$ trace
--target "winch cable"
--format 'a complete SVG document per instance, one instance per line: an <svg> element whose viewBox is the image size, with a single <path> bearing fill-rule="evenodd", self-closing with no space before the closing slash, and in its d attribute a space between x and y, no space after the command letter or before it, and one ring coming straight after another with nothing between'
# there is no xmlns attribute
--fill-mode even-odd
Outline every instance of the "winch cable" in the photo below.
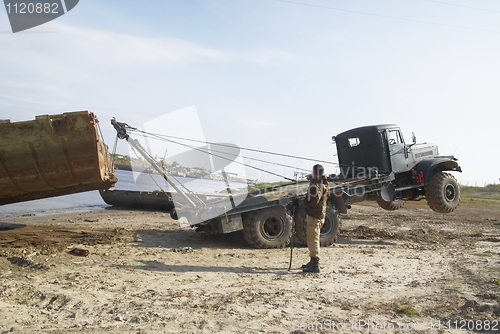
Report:
<svg viewBox="0 0 500 334"><path fill-rule="evenodd" d="M166 191L162 188L160 184L156 182L156 181L153 177L151 173L147 173L155 184L157 185L160 190L164 193L166 193ZM138 159L139 159L139 156L135 149L131 146L130 147Z"/></svg>
<svg viewBox="0 0 500 334"><path fill-rule="evenodd" d="M212 154L208 151L204 151L195 147L175 141L169 138L199 143L219 146L233 148L236 146L234 145L205 141L175 136L166 135L147 132L133 127L127 126L131 130L143 134L155 139L171 142L191 148L195 148L199 151L209 154ZM247 148L243 147L239 147L239 149L258 153L273 155L290 158L329 164L340 167L361 168L365 168L362 166L358 166L350 164L340 164L335 162L309 158L286 154L256 149ZM297 169L309 172L311 170L292 166L254 158L242 156L244 158L261 162L293 169ZM249 165L245 165L245 166L269 173L268 171ZM291 179L281 175L270 172L270 174L284 178L291 181ZM211 150L215 152L220 152L222 151ZM227 152L223 152L223 154L227 154Z"/></svg>
<svg viewBox="0 0 500 334"><path fill-rule="evenodd" d="M255 158L241 155L243 156L240 156L244 159L246 159L264 163L268 164L272 164L278 166L299 170L310 172L310 169L307 169L290 165L273 162ZM228 155L238 157L239 155L240 154L236 154L217 150L210 148L210 150L206 152L214 152Z"/></svg>
<svg viewBox="0 0 500 334"><path fill-rule="evenodd" d="M176 185L182 187L186 193L190 194L191 198L192 201L194 199L193 198L201 204L202 206L206 206L206 203L196 195L196 193L186 187L184 183L180 181L173 175L169 173L169 178L170 178L176 181ZM163 193L167 193L156 181L151 173L147 173L153 181L160 189ZM131 148L135 154L137 158L139 158L138 154L132 145ZM154 160L152 156L148 153L150 159ZM163 169L166 173L167 172L164 167Z"/></svg>
<svg viewBox="0 0 500 334"><path fill-rule="evenodd" d="M111 172L115 171L114 170L114 163L115 165L114 159L114 155L112 156L110 156L109 152L106 148L106 159L109 161L111 161ZM96 122L98 130L100 137L101 142L104 143L104 138L100 125L99 121L96 117ZM117 140L118 142L118 138L117 136L116 140L113 153L114 154L116 150Z"/></svg>
<svg viewBox="0 0 500 334"><path fill-rule="evenodd" d="M169 177L176 181L177 185L180 185L184 190L184 191L188 193L193 197L201 204L206 207L206 203L198 197L197 198L196 193L195 193L189 189L181 182L174 176L169 173ZM157 185L161 192L168 194L158 182L156 181L151 173L147 173L153 182ZM136 151L133 146L130 145L130 147L134 153L137 159L139 159L139 155ZM118 137L117 135L115 145L112 152L116 152ZM148 152L149 158L154 159L152 157ZM165 168L163 168L165 171L166 172Z"/></svg>
<svg viewBox="0 0 500 334"><path fill-rule="evenodd" d="M184 183L180 181L173 175L169 173L169 177L176 181L177 185L180 185L185 191L185 192L189 193L194 196L195 196L195 193L193 191L186 187ZM198 199L201 203L205 203L202 200L196 197L197 201ZM136 153L134 148L132 147L133 150L137 157L137 153ZM149 154L148 154L151 159L154 160L152 156ZM152 178L151 174L149 174L151 177ZM163 169L166 171L164 167Z"/></svg>
<svg viewBox="0 0 500 334"><path fill-rule="evenodd" d="M278 163L260 159L255 158L242 155L241 158L255 161L279 166L303 171L310 172L310 170L304 168ZM235 154L228 152L221 151L210 148L211 149L204 150L204 152L210 155L212 151L213 152L237 157L241 155ZM151 134L147 134L152 138L167 141L174 142L169 139L163 138L163 135ZM225 144L219 146L223 146L233 148L238 147ZM199 141L195 142L206 143L212 145L216 145L208 142ZM203 150L203 148L198 147L198 148ZM194 139L189 141L195 141ZM188 146L191 147L193 146Z"/></svg>
<svg viewBox="0 0 500 334"><path fill-rule="evenodd" d="M272 155L302 160L304 160L322 163L336 165L340 165L335 162L316 159L287 154L268 151L262 150L243 147L239 147L240 150L250 151L253 152ZM150 133L136 128L130 127L130 129L141 133L156 136L159 138L166 139L170 138L173 139L194 142L200 143L234 148L234 145L198 140L180 137L160 134Z"/></svg>
<svg viewBox="0 0 500 334"><path fill-rule="evenodd" d="M297 181L286 176L273 172L254 166L240 162L234 160L217 154L212 153L209 151L204 150L198 147L193 146L175 141L170 139L164 138L160 135L152 134L138 130L142 133L151 138L162 139L162 140L177 144L197 151L217 157L222 159L227 160L246 167L250 168L279 177L292 182ZM230 146L233 147L235 146Z"/></svg>
<svg viewBox="0 0 500 334"><path fill-rule="evenodd" d="M114 167L115 160L117 147L119 137L117 134L114 144L112 153L113 159L112 158L113 165L113 169ZM163 193L167 193L166 192L154 179L151 175L152 174L149 174L152 180L158 187ZM138 154L132 146L130 146L136 157L139 158L138 155Z"/></svg>
<svg viewBox="0 0 500 334"><path fill-rule="evenodd" d="M115 139L115 140L112 153L112 170L114 170L115 165L116 155L118 140L119 140L118 135L117 135Z"/></svg>
<svg viewBox="0 0 500 334"><path fill-rule="evenodd" d="M268 164L270 164L283 167L306 172L310 172L310 169L307 169L290 165L278 163L251 157L245 156L242 155L241 157L247 160L251 160ZM205 153L210 154L210 152L220 153L223 154L236 157L241 156L238 154L227 152L211 149L205 151ZM145 138L149 138L161 140L165 140L167 139L157 137L155 138L154 136L150 135L146 136L143 132L143 137ZM116 141L115 144L115 148L113 152L113 154L116 149ZM229 148L229 145L225 145L228 146ZM131 133L133 132L132 130ZM118 141L118 136L117 139Z"/></svg>
<svg viewBox="0 0 500 334"><path fill-rule="evenodd" d="M249 160L251 160L268 164L271 164L279 166L303 171L310 172L310 169L307 169L299 167L269 161L251 157L245 156L242 155L241 158ZM213 152L227 155L236 157L240 156L239 154L235 154L233 153L216 150L215 150L211 148L204 151L206 152L204 153L211 154L211 152ZM203 150L204 150L204 148L197 147L199 148ZM152 138L154 137L149 137ZM161 139L164 140L166 139Z"/></svg>
<svg viewBox="0 0 500 334"><path fill-rule="evenodd" d="M220 158L246 167L250 168L282 178L289 181L295 182L296 180L292 179L288 177L268 170L240 162L233 159L222 156L218 154L215 154L209 151L205 150L201 148L178 142L172 140L164 139L165 140L194 150Z"/></svg>

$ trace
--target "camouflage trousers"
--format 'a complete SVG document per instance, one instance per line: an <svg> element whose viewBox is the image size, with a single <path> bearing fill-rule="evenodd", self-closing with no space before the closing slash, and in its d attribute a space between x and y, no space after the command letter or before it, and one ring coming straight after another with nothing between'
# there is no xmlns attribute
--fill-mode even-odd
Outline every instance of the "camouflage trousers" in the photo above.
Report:
<svg viewBox="0 0 500 334"><path fill-rule="evenodd" d="M306 217L307 227L306 231L307 235L307 244L310 254L310 258L319 258L320 254L320 242L319 244L320 231L324 223L324 219L318 219L308 215Z"/></svg>

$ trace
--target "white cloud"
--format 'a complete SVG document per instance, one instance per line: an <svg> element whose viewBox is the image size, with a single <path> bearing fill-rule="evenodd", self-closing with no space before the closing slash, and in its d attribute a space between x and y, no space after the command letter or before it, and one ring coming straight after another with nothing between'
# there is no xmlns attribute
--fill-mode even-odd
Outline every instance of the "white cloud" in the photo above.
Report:
<svg viewBox="0 0 500 334"><path fill-rule="evenodd" d="M240 52L235 52L217 49L180 39L166 37L154 38L95 29L78 27L54 21L50 27L56 32L52 34L29 34L5 35L1 37L4 51L0 56L4 64L21 65L25 69L29 69L39 72L48 76L52 73L65 72L81 76L85 79L91 79L88 73L78 68L84 68L88 65L99 66L119 66L147 64L174 64L196 62L221 61L230 61L260 63L276 62L286 60L295 60L294 55L283 51L264 48Z"/></svg>
<svg viewBox="0 0 500 334"><path fill-rule="evenodd" d="M51 29L55 32L48 34L8 34L0 35L0 41L3 50L0 54L0 68L8 68L10 73L2 73L0 88L4 95L20 99L27 95L39 94L47 96L71 97L78 88L91 83L98 83L102 88L127 79L125 72L149 70L155 67L162 71L185 64L214 64L231 62L257 64L276 64L294 60L294 56L286 52L265 48L239 51L223 50L202 45L184 40L167 37L152 37L132 35L124 33L74 26L59 22L52 22Z"/></svg>
<svg viewBox="0 0 500 334"><path fill-rule="evenodd" d="M60 48L71 53L85 62L108 64L123 65L143 63L149 64L154 63L166 63L193 62L217 60L226 60L231 57L225 52L193 43L184 40L171 38L153 38L141 36L137 36L114 32L94 29L76 27L64 24L58 24L56 28L59 34L63 36L67 43L62 43L58 41L56 47Z"/></svg>
<svg viewBox="0 0 500 334"><path fill-rule="evenodd" d="M167 38L153 38L123 34L109 31L77 27L61 23L53 23L54 34L34 35L2 35L3 51L0 56L4 65L16 67L20 70L31 70L50 77L57 76L62 73L78 76L78 80L87 79L92 79L92 75L85 71L85 66L112 66L146 64L178 63L227 60L231 57L228 53L179 39Z"/></svg>
<svg viewBox="0 0 500 334"><path fill-rule="evenodd" d="M266 48L259 48L261 49L254 50L244 53L237 57L238 61L262 64L275 64L286 61L296 61L300 59L298 56L288 52Z"/></svg>

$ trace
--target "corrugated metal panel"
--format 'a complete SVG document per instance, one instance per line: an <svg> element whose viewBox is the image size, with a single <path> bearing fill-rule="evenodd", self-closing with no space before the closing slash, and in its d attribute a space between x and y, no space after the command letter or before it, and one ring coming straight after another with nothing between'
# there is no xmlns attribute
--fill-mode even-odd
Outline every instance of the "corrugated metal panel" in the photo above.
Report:
<svg viewBox="0 0 500 334"><path fill-rule="evenodd" d="M87 111L82 111L53 115L38 116L33 120L21 122L0 121L0 205L99 189L108 189L117 183L108 149L100 137L97 125L98 121L94 114Z"/></svg>

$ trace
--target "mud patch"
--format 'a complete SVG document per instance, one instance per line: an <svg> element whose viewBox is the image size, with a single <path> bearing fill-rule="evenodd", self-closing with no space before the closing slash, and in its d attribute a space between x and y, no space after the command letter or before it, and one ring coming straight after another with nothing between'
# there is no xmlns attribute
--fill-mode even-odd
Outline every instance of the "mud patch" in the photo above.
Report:
<svg viewBox="0 0 500 334"><path fill-rule="evenodd" d="M10 257L6 259L12 264L15 265L22 267L25 267L38 270L46 270L50 269L46 266L42 264L36 263L29 257L25 256L20 256L22 257Z"/></svg>
<svg viewBox="0 0 500 334"><path fill-rule="evenodd" d="M5 248L20 248L33 247L37 249L42 249L46 251L51 250L55 250L59 251L65 249L68 245L80 244L88 246L92 246L102 244L108 244L121 241L131 233L123 228L107 229L89 229L73 228L57 229L38 226L31 226L18 230L11 230L0 232L0 247Z"/></svg>
<svg viewBox="0 0 500 334"><path fill-rule="evenodd" d="M26 225L22 224L16 224L10 223L0 222L0 231L4 231L17 229L26 227Z"/></svg>
<svg viewBox="0 0 500 334"><path fill-rule="evenodd" d="M388 231L361 225L355 229L350 231L343 231L343 235L350 238L354 239L369 240L408 240L408 236L401 233Z"/></svg>

